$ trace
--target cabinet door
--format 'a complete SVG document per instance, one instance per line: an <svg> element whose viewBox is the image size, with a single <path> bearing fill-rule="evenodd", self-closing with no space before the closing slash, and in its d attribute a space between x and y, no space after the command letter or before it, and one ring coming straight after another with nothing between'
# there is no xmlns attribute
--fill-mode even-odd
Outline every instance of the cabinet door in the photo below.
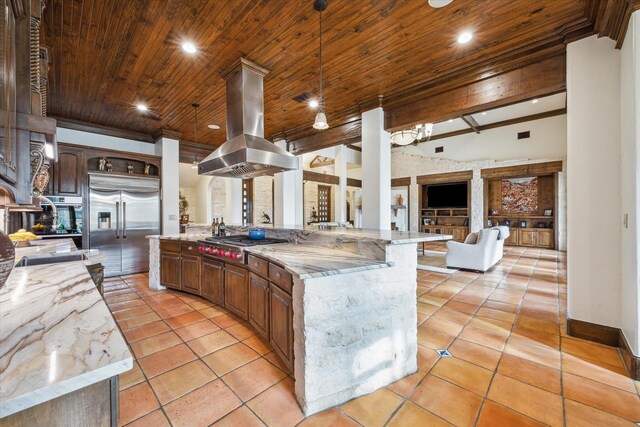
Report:
<svg viewBox="0 0 640 427"><path fill-rule="evenodd" d="M205 259L202 260L200 281L201 291L201 295L211 301L220 305L224 305L225 301L224 294L224 264L220 262Z"/></svg>
<svg viewBox="0 0 640 427"><path fill-rule="evenodd" d="M509 236L505 241L506 246L507 245L518 245L519 243L518 234L518 229L516 228L509 228L510 235Z"/></svg>
<svg viewBox="0 0 640 427"><path fill-rule="evenodd" d="M519 245L524 246L537 246L537 231L530 229L519 229Z"/></svg>
<svg viewBox="0 0 640 427"><path fill-rule="evenodd" d="M290 373L293 367L293 320L292 297L283 291L271 282L270 287L270 342L279 357Z"/></svg>
<svg viewBox="0 0 640 427"><path fill-rule="evenodd" d="M269 340L269 282L265 279L253 273L249 273L249 311L248 315L250 324L267 340Z"/></svg>
<svg viewBox="0 0 640 427"><path fill-rule="evenodd" d="M464 242L467 233L466 232L466 228L457 227L453 227L452 229L451 227L451 233L453 237L453 240L460 242Z"/></svg>
<svg viewBox="0 0 640 427"><path fill-rule="evenodd" d="M160 258L161 262L161 284L169 288L176 289L181 289L181 259L180 254L168 252L161 252Z"/></svg>
<svg viewBox="0 0 640 427"><path fill-rule="evenodd" d="M234 313L246 320L248 319L248 303L249 299L248 290L248 271L242 268L227 264L225 266L225 278L224 282L225 290L224 295L225 303L225 307Z"/></svg>
<svg viewBox="0 0 640 427"><path fill-rule="evenodd" d="M81 195L80 172L80 167L81 163L79 153L62 151L58 155L58 161L54 167L54 193L58 195Z"/></svg>
<svg viewBox="0 0 640 427"><path fill-rule="evenodd" d="M183 290L200 295L201 291L200 282L200 261L199 257L189 256L183 256L181 262L181 285Z"/></svg>
<svg viewBox="0 0 640 427"><path fill-rule="evenodd" d="M538 230L537 235L537 244L539 247L552 248L554 247L554 238L553 231L549 230Z"/></svg>

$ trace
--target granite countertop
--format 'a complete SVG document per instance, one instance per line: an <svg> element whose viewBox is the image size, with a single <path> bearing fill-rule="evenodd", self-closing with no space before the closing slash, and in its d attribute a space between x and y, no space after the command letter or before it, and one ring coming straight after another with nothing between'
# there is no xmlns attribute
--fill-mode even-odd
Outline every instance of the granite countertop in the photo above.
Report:
<svg viewBox="0 0 640 427"><path fill-rule="evenodd" d="M303 279L350 273L375 269L391 267L395 263L366 258L347 251L319 246L281 243L272 245L255 246L244 248L246 252L264 257L282 265L291 273Z"/></svg>
<svg viewBox="0 0 640 427"><path fill-rule="evenodd" d="M114 376L131 369L133 360L125 342L107 306L92 280L83 261L14 268L5 285L0 290L0 418L4 417ZM18 248L19 256L52 253L53 247Z"/></svg>

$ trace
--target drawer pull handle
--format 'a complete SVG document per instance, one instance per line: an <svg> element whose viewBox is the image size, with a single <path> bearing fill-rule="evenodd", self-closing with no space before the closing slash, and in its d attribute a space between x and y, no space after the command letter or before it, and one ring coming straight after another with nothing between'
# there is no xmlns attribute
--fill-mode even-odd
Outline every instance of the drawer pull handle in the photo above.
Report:
<svg viewBox="0 0 640 427"><path fill-rule="evenodd" d="M282 277L282 276L280 272L276 272L275 274L276 278L281 279Z"/></svg>
<svg viewBox="0 0 640 427"><path fill-rule="evenodd" d="M193 249L192 246L189 246L188 249L190 251Z"/></svg>

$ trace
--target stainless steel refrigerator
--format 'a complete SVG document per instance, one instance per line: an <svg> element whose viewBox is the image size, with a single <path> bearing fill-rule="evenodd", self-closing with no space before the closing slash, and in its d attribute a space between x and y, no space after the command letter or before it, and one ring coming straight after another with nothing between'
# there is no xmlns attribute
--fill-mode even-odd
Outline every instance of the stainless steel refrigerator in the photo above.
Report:
<svg viewBox="0 0 640 427"><path fill-rule="evenodd" d="M105 277L144 272L149 270L149 243L146 236L160 234L160 186L159 179L154 177L132 177L124 175L89 174L89 248L98 250L107 257L102 263L105 268Z"/></svg>

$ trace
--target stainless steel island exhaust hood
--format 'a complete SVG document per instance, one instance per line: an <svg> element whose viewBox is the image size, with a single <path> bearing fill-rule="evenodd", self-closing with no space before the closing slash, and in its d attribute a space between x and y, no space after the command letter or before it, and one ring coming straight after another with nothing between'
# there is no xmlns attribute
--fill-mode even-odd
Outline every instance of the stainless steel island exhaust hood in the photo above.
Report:
<svg viewBox="0 0 640 427"><path fill-rule="evenodd" d="M263 78L269 71L245 59L241 58L224 76L226 81L227 103L227 141L202 161L198 166L198 173L202 175L210 175L237 178L249 178L264 175L272 175L279 172L299 169L299 159L285 150L264 139L264 119Z"/></svg>

